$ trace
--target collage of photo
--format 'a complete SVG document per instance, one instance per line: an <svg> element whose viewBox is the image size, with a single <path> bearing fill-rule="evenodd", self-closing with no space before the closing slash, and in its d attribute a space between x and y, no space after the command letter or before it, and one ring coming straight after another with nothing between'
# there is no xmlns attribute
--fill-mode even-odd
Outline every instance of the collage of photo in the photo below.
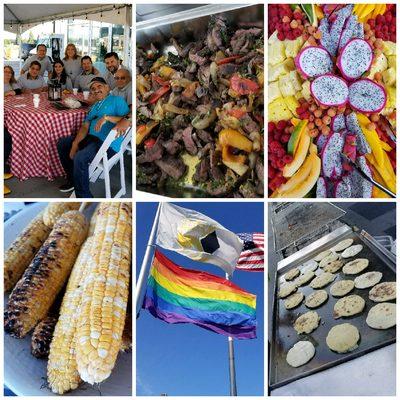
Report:
<svg viewBox="0 0 400 400"><path fill-rule="evenodd" d="M277 396L396 396L397 377L396 318L397 213L396 150L397 102L396 3L285 3L252 1L245 4L225 0L174 2L75 3L63 0L55 4L3 2L3 199L2 203L3 273L2 397L64 396L121 398L178 396L191 397L240 396L262 398Z"/></svg>

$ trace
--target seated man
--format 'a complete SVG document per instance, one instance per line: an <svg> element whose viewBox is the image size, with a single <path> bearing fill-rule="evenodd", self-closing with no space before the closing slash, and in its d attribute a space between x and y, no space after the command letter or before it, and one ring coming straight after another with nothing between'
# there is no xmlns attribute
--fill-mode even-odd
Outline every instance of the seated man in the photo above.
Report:
<svg viewBox="0 0 400 400"><path fill-rule="evenodd" d="M125 100L110 93L110 89L105 80L101 77L94 77L90 83L90 93L96 99L76 137L71 136L62 138L58 141L57 146L59 156L64 169L67 175L67 183L59 188L61 192L68 192L75 189L76 197L83 198L89 198L93 197L89 189L89 177L88 166L93 160L96 154L109 133L116 125L120 121L130 112L129 108ZM123 138L121 137L113 141L111 147L108 151L110 156L119 151Z"/></svg>
<svg viewBox="0 0 400 400"><path fill-rule="evenodd" d="M131 75L128 69L120 69L115 73L114 77L116 84L115 88L111 92L113 95L121 97L126 101L129 106L133 105L132 104L132 90Z"/></svg>
<svg viewBox="0 0 400 400"><path fill-rule="evenodd" d="M115 52L108 52L104 57L104 61L106 65L107 70L104 76L105 79L111 90L117 85L114 78L117 71L121 69L128 69L129 71L129 68L123 65L120 60L118 54Z"/></svg>
<svg viewBox="0 0 400 400"><path fill-rule="evenodd" d="M40 66L41 66L39 75L44 76L46 70L49 74L52 70L52 62L49 56L47 56L47 48L45 44L39 44L36 48L36 55L33 55L28 58L23 65L19 75L22 75L29 71L28 70L32 62L35 61L39 62Z"/></svg>
<svg viewBox="0 0 400 400"><path fill-rule="evenodd" d="M89 91L90 86L90 82L97 76L99 76L98 72L94 69L91 58L89 56L85 56L81 58L81 61L82 71L76 78L74 87L78 88L81 91Z"/></svg>

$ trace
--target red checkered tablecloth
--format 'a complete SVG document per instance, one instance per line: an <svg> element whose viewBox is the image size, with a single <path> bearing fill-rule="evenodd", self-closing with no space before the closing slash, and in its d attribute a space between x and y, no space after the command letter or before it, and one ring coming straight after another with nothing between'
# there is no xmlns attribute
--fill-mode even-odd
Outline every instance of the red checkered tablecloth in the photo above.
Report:
<svg viewBox="0 0 400 400"><path fill-rule="evenodd" d="M46 177L50 180L65 174L59 159L57 149L57 141L62 137L77 133L82 124L88 109L56 110L47 99L47 93L41 93L39 108L34 108L32 94L5 97L4 110L5 125L12 137L12 153L10 157L11 171L19 180L25 180L32 177Z"/></svg>

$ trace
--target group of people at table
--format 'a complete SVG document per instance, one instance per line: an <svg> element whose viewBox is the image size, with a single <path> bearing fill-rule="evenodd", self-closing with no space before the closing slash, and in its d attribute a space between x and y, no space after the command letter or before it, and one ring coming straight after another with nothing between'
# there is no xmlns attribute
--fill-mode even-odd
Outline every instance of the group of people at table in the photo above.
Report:
<svg viewBox="0 0 400 400"><path fill-rule="evenodd" d="M47 70L48 79L60 83L63 93L72 93L74 88L81 92L90 92L89 101L91 106L81 127L77 133L60 138L57 144L58 154L66 175L66 183L59 187L60 192L75 192L76 197L85 198L93 197L89 188L89 173L88 168L109 133L114 129L117 133L117 137L112 143L108 151L109 158L119 151L123 139L122 135L132 126L132 93L131 72L128 67L123 65L117 53L109 52L104 57L106 72L102 75L93 65L90 56L79 56L75 45L70 43L66 47L64 60L52 60L47 55L47 47L43 44L39 44L36 49L36 54L29 57L23 65L18 80L15 79L15 72L12 67L8 65L4 66L4 93L5 97L29 93L40 93L48 90L44 75ZM12 150L12 136L5 126L4 140L5 146L5 161L7 162ZM10 179L12 175L5 164L5 179ZM4 184L4 194L11 193L10 189Z"/></svg>

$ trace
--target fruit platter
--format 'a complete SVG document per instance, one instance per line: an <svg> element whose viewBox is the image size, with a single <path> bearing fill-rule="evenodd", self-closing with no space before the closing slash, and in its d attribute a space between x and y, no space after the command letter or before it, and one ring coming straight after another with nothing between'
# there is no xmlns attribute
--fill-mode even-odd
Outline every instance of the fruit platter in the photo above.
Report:
<svg viewBox="0 0 400 400"><path fill-rule="evenodd" d="M376 198L395 197L396 187L396 4L269 4L268 12L268 195L274 198L299 198L306 197L329 198Z"/></svg>

